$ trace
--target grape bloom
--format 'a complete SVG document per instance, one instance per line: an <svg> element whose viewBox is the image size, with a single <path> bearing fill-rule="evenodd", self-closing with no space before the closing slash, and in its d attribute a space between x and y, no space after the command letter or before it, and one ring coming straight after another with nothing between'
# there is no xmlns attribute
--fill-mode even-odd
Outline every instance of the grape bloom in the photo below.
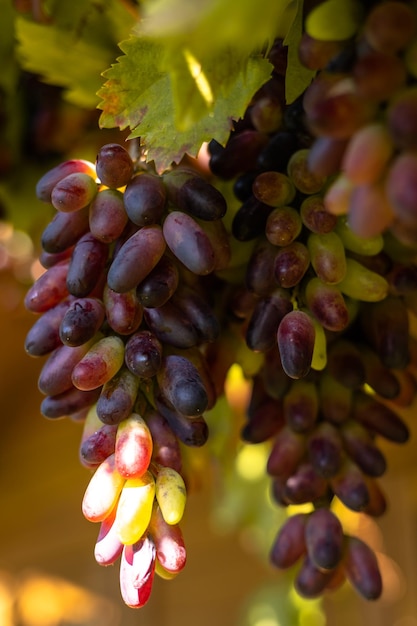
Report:
<svg viewBox="0 0 417 626"><path fill-rule="evenodd" d="M277 507L311 503L311 511L290 515L275 537L269 558L278 569L299 565L294 587L308 599L338 588L346 579L365 599L376 600L383 592L377 557L361 538L347 535L332 506L337 499L353 511L376 517L384 513L387 501L378 481L388 464L379 446L380 438L402 445L409 439L409 429L395 409L412 401L417 383L417 348L409 329L408 311L416 312L417 198L417 56L407 53L417 38L417 13L408 2L373 2L353 34L341 29L330 43L321 29L337 2L317 2L307 17L299 48L300 59L317 73L299 101L289 104L267 94L284 94L286 49L279 40L270 53L271 76L266 86L254 94L243 123L235 122L225 146L213 139L208 145L208 170L190 158L159 175L143 157L131 158L128 148L112 143L101 147L95 164L79 159L69 160L43 175L36 188L38 198L56 209L41 238L45 272L27 292L26 307L37 317L24 345L33 357L48 355L39 378L43 416L53 419L67 416L83 423L79 459L93 473L81 506L87 520L101 523L94 552L98 565L120 562L120 589L127 606L139 608L149 600L154 574L170 579L186 566L186 548L180 525L186 505L187 468L182 462L182 446L203 447L210 435L205 415L223 394L228 367L249 353L258 365L251 372L252 391L241 439L251 443L270 442L270 452L266 468ZM229 215L229 198L220 191L230 181L236 210Z"/></svg>

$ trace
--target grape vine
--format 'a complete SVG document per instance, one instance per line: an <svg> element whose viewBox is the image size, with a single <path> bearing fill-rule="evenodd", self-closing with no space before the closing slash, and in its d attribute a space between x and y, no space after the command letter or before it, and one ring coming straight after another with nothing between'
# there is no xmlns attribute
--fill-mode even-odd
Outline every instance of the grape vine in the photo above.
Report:
<svg viewBox="0 0 417 626"><path fill-rule="evenodd" d="M99 527L94 556L100 566L120 562L120 591L125 604L136 609L147 604L155 575L172 579L186 566L186 544L180 527L191 477L183 460L186 449L204 446L211 437L205 415L223 398L226 377L233 364L240 364L250 383L250 398L241 438L249 444L269 444L266 468L276 506L311 505L287 517L271 545L270 560L279 570L296 566L295 588L302 597L315 598L348 582L368 601L381 597L382 579L376 555L363 539L345 531L335 503L378 519L386 511L387 499L378 481L388 468L379 440L405 445L411 434L398 409L413 402L417 385L417 341L410 329L416 312L417 266L417 8L414 2L375 0L368 3L325 1L299 3L295 15L284 2L277 11L287 28L261 51L251 38L251 51L237 49L235 65L226 62L227 92L219 109L214 107L210 124L205 124L208 103L182 118L184 135L169 149L153 141L165 131L159 123L165 102L152 109L157 91L167 78L149 51L168 36L152 15L141 48L152 67L147 84L136 99L136 87L122 91L139 51L133 38L123 47L127 55L106 73L102 122L132 128L129 142L103 144L94 163L78 157L58 164L43 175L35 188L38 199L54 208L54 216L41 235L43 273L29 289L24 304L37 318L26 338L26 352L45 359L38 382L44 397L40 412L49 419L69 417L82 423L79 459L92 473L82 504L83 515ZM216 34L214 58L201 53L197 26L189 45L200 52L208 84L218 86L211 62L224 52L223 32ZM242 97L236 97L243 67L257 66ZM298 96L290 99L288 86L297 66L302 68ZM198 126L186 153L190 119ZM229 110L229 127L224 126L225 101ZM249 373L244 360L252 357L255 364ZM247 0L243 13L254 6Z"/></svg>

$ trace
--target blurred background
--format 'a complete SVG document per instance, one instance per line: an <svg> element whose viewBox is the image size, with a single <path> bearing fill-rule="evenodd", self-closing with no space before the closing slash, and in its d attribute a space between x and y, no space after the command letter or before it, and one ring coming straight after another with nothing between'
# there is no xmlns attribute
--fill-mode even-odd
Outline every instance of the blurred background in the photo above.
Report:
<svg viewBox="0 0 417 626"><path fill-rule="evenodd" d="M364 602L348 585L319 601L303 601L291 590L294 572L282 573L268 565L268 550L286 513L270 502L268 480L265 476L266 446L240 446L234 436L243 421L243 406L248 390L238 371L233 373L228 391L230 407L222 406L208 419L211 430L209 449L195 451L188 460L194 479L182 528L189 558L185 570L173 581L156 580L150 602L138 612L125 607L120 597L117 566L103 569L94 560L93 551L98 529L82 517L81 500L91 474L77 460L82 425L70 420L47 421L38 410L42 399L36 385L43 361L28 357L23 348L26 335L35 318L23 308L24 294L39 270L37 262L40 235L51 216L50 209L36 200L34 190L37 179L54 164L71 157L94 160L98 147L111 141L122 142L125 137L118 131L98 130L98 110L67 101L62 86L46 84L18 58L14 36L15 4L23 13L32 11L40 3L0 1L1 26L0 51L0 430L0 626L13 626L203 626L297 626L364 626L372 623L381 626L417 626L417 447L414 439L404 447L385 446L390 471L381 481L389 499L389 510L377 524L360 515L341 512L346 527L353 528L376 549L386 586L382 599L375 603ZM416 409L411 406L403 414L412 431Z"/></svg>

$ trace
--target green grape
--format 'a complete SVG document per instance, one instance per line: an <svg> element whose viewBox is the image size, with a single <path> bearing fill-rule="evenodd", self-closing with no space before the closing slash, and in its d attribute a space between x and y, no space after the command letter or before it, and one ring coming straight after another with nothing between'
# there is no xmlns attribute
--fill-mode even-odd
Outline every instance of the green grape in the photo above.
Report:
<svg viewBox="0 0 417 626"><path fill-rule="evenodd" d="M307 15L305 28L307 33L311 36L319 40L328 41L341 41L351 38L356 32L360 24L360 19L362 15L360 3L354 0L326 0L320 3Z"/></svg>
<svg viewBox="0 0 417 626"><path fill-rule="evenodd" d="M370 270L354 259L347 258L346 263L347 269L345 278L338 284L340 291L344 294L358 300L369 302L376 302L382 300L387 296L388 290L388 284L384 277Z"/></svg>
<svg viewBox="0 0 417 626"><path fill-rule="evenodd" d="M345 248L350 251L361 255L372 256L377 255L383 248L384 244L384 240L381 234L377 234L371 237L362 237L357 235L350 227L346 216L342 216L338 218L335 230L342 241Z"/></svg>

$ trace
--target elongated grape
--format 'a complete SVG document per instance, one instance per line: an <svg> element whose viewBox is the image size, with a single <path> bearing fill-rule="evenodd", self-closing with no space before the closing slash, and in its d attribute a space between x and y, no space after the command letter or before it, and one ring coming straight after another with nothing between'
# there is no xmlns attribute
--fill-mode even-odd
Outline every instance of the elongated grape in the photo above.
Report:
<svg viewBox="0 0 417 626"><path fill-rule="evenodd" d="M91 407L98 399L100 392L100 387L91 391L82 391L73 387L59 394L45 397L41 404L40 410L42 415L50 419L55 419L70 416L77 413L83 409Z"/></svg>
<svg viewBox="0 0 417 626"><path fill-rule="evenodd" d="M113 189L103 189L98 193L89 206L89 224L91 233L98 239L106 243L111 243L121 236L127 224L128 220L124 205L124 196L120 191Z"/></svg>
<svg viewBox="0 0 417 626"><path fill-rule="evenodd" d="M144 419L138 413L132 413L130 416L118 424L115 442L115 466L118 472L125 478L137 478L142 476L148 469L152 455L153 447L152 437L149 429Z"/></svg>
<svg viewBox="0 0 417 626"><path fill-rule="evenodd" d="M166 218L163 225L163 234L167 244L172 252L189 270L198 275L203 275L208 274L214 270L216 263L215 252L209 238L202 227L198 224L194 218L180 211L172 211Z"/></svg>
<svg viewBox="0 0 417 626"><path fill-rule="evenodd" d="M335 228L337 220L336 216L332 215L325 209L323 196L319 194L313 194L304 199L300 206L300 216L303 223L312 233L323 234L331 232Z"/></svg>
<svg viewBox="0 0 417 626"><path fill-rule="evenodd" d="M158 468L155 480L155 498L158 504L165 522L170 525L177 525L181 520L184 513L187 497L186 487L183 477L173 468L163 466Z"/></svg>
<svg viewBox="0 0 417 626"><path fill-rule="evenodd" d="M331 284L337 284L345 277L346 271L346 260L344 247L342 241L336 232L332 232L321 234L312 233L308 236L307 245L310 255L310 261L317 275L324 283Z"/></svg>
<svg viewBox="0 0 417 626"><path fill-rule="evenodd" d="M358 388L364 384L366 379L365 368L362 359L360 351L354 343L342 338L340 338L329 346L328 355L328 373L342 384L351 389Z"/></svg>
<svg viewBox="0 0 417 626"><path fill-rule="evenodd" d="M346 553L344 563L347 578L360 595L369 600L375 600L379 598L382 592L382 580L376 556L369 546L360 539L356 537L350 537L347 543ZM389 3L393 5L398 3Z"/></svg>
<svg viewBox="0 0 417 626"><path fill-rule="evenodd" d="M343 439L344 448L356 465L366 474L370 476L377 477L382 476L386 469L386 461L382 452L378 449L369 433L365 427L353 420L348 420L342 427L341 432Z"/></svg>
<svg viewBox="0 0 417 626"><path fill-rule="evenodd" d="M310 195L320 192L324 185L327 177L315 175L309 168L309 149L298 149L291 157L287 166L287 172L290 179L296 188L303 193Z"/></svg>
<svg viewBox="0 0 417 626"><path fill-rule="evenodd" d="M97 193L97 185L94 179L90 175L83 173L73 173L60 180L53 189L51 195L51 204L58 210L64 212L70 212L77 211L89 205L95 197Z"/></svg>
<svg viewBox="0 0 417 626"><path fill-rule="evenodd" d="M342 463L343 449L343 443L337 428L331 424L323 422L315 427L308 440L308 456L316 472L322 477L329 478L337 474Z"/></svg>
<svg viewBox="0 0 417 626"><path fill-rule="evenodd" d="M170 171L163 176L163 181L168 193L169 200L179 209L197 218L205 220L214 220L219 219L225 215L227 208L226 202L220 191L210 183L202 177L184 169L178 168Z"/></svg>
<svg viewBox="0 0 417 626"><path fill-rule="evenodd" d="M114 509L101 523L94 550L94 556L96 561L99 565L106 566L112 565L121 556L123 549L123 545L118 537L114 526L114 522L116 510Z"/></svg>
<svg viewBox="0 0 417 626"><path fill-rule="evenodd" d="M104 460L96 470L91 478L85 491L82 503L82 512L86 519L93 522L102 521L109 515L115 505L123 487L125 480L117 471L115 465L115 456L112 454Z"/></svg>
<svg viewBox="0 0 417 626"><path fill-rule="evenodd" d="M118 502L115 521L115 528L121 542L126 545L132 545L142 538L150 522L155 491L155 481L153 476L150 471L146 471L142 476L135 478L122 479L123 483Z"/></svg>
<svg viewBox="0 0 417 626"><path fill-rule="evenodd" d="M357 233L350 224L350 214L348 218L341 216L338 218L335 230L342 241L345 248L351 252L365 256L374 256L381 252L384 245L384 241L378 226L378 232L364 236L360 233ZM352 193L351 199L356 190L356 188Z"/></svg>
<svg viewBox="0 0 417 626"><path fill-rule="evenodd" d="M407 151L398 155L391 166L387 177L386 186L386 191L388 199L396 216L415 227L417 220L416 202L417 192L416 180L417 172L417 157L415 152Z"/></svg>
<svg viewBox="0 0 417 626"><path fill-rule="evenodd" d="M171 429L182 443L188 446L196 447L200 447L204 445L208 438L209 432L207 423L202 415L190 418L169 407L164 398L159 395L156 399L156 408L161 413L168 423Z"/></svg>
<svg viewBox="0 0 417 626"><path fill-rule="evenodd" d="M308 516L303 513L298 513L285 520L273 542L270 554L270 560L272 564L281 569L285 569L290 567L296 563L306 552L305 535L305 527Z"/></svg>
<svg viewBox="0 0 417 626"><path fill-rule="evenodd" d="M366 383L379 395L387 399L392 399L397 397L400 392L400 385L397 377L392 370L384 365L383 364L377 354L367 346L362 345L360 349L362 358L365 368Z"/></svg>
<svg viewBox="0 0 417 626"><path fill-rule="evenodd" d="M59 304L63 300L68 298L69 294L66 282L69 264L67 260L51 267L42 274L29 289L25 296L24 302L26 309L34 313L43 313Z"/></svg>
<svg viewBox="0 0 417 626"><path fill-rule="evenodd" d="M181 473L182 463L181 451L178 439L165 418L157 411L152 410L147 412L145 416L146 422L151 433L153 442L153 449L152 460L156 463L163 466L171 467Z"/></svg>
<svg viewBox="0 0 417 626"><path fill-rule="evenodd" d="M167 355L163 358L161 367L157 374L158 383L162 394L167 401L179 412L188 416L195 416L203 413L207 407L208 401L207 391L204 386L197 368L186 357L173 354Z"/></svg>
<svg viewBox="0 0 417 626"><path fill-rule="evenodd" d="M41 243L44 251L54 254L64 252L73 246L78 240L82 236L88 232L89 228L89 208L87 207L73 213L65 213L57 212L44 230L41 237Z"/></svg>
<svg viewBox="0 0 417 626"><path fill-rule="evenodd" d="M249 412L248 419L241 431L241 438L248 443L258 443L265 442L280 431L284 425L284 419L281 402L274 399L268 399L260 404L260 405Z"/></svg>
<svg viewBox="0 0 417 626"><path fill-rule="evenodd" d="M180 572L185 566L187 557L184 539L180 527L176 525L169 524L165 521L159 506L155 506L153 510L151 520L149 526L149 532L154 542L156 550L156 556L161 565L169 572L176 573Z"/></svg>
<svg viewBox="0 0 417 626"><path fill-rule="evenodd" d="M51 202L51 194L53 189L62 179L71 174L78 173L83 173L95 178L95 169L94 164L88 161L80 159L73 159L61 163L51 169L40 178L36 186L36 196L42 201L47 202Z"/></svg>
<svg viewBox="0 0 417 626"><path fill-rule="evenodd" d="M368 49L355 60L352 71L356 89L360 96L379 102L387 100L401 89L405 83L407 76L404 64L398 56L379 50ZM362 162L367 170L365 158ZM374 145L378 145L378 138ZM372 153L373 147L369 146ZM365 151L368 148L364 145Z"/></svg>
<svg viewBox="0 0 417 626"><path fill-rule="evenodd" d="M332 570L327 571L323 571L314 565L309 557L307 555L303 562L302 566L298 572L294 582L295 589L301 596L308 599L312 599L320 596L331 582L332 579L335 574Z"/></svg>
<svg viewBox="0 0 417 626"><path fill-rule="evenodd" d="M162 347L161 343L153 333L147 330L140 330L129 337L125 347L125 362L129 370L138 377L145 378L150 378L156 374L161 366L162 362Z"/></svg>
<svg viewBox="0 0 417 626"><path fill-rule="evenodd" d="M143 319L143 308L139 299L135 287L122 293L113 290L106 284L103 291L103 301L105 309L107 322L112 329L118 334L125 335L129 335L138 329Z"/></svg>
<svg viewBox="0 0 417 626"><path fill-rule="evenodd" d="M385 278L374 272L368 269L363 265L357 261L351 258L346 258L346 276L337 284L341 292L346 295L354 299L367 302L376 302L382 300L386 297L388 290L388 284Z"/></svg>
<svg viewBox="0 0 417 626"><path fill-rule="evenodd" d="M137 286L149 273L156 265L161 258L165 250L166 246L164 237L160 225L153 225L151 226L145 226L129 237L119 250L112 262L109 269L107 279L108 286L113 290L122 293L129 291Z"/></svg>
<svg viewBox="0 0 417 626"><path fill-rule="evenodd" d="M113 335L102 338L95 342L84 356L75 366L72 372L72 382L79 390L88 391L100 387L110 380L119 370L123 364L124 356L124 345L122 340L118 337Z"/></svg>
<svg viewBox="0 0 417 626"><path fill-rule="evenodd" d="M306 451L306 438L304 434L295 432L289 425L285 425L278 433L274 439L267 463L267 471L270 476L290 476L296 469L305 455Z"/></svg>
<svg viewBox="0 0 417 626"><path fill-rule="evenodd" d="M250 318L246 334L246 341L250 349L256 351L266 351L273 347L276 343L276 336L278 327L284 316L292 310L293 306L290 300L289 294L281 289L274 291L271 295L258 301Z"/></svg>
<svg viewBox="0 0 417 626"><path fill-rule="evenodd" d="M96 409L98 417L103 423L112 425L117 424L128 417L132 412L137 398L139 386L139 379L126 368L122 366L118 372L108 381L102 386Z"/></svg>
<svg viewBox="0 0 417 626"><path fill-rule="evenodd" d="M152 269L145 279L140 282L136 290L139 300L143 306L149 308L161 306L167 302L177 289L179 282L179 272L176 264L165 254L164 254L153 269Z"/></svg>
<svg viewBox="0 0 417 626"><path fill-rule="evenodd" d="M122 552L121 557L119 577L120 590L123 600L128 607L136 609L141 608L146 605L149 600L152 589L156 563L155 547L150 537L146 536L131 545L125 545Z"/></svg>
<svg viewBox="0 0 417 626"><path fill-rule="evenodd" d="M161 219L165 210L166 202L166 190L161 178L153 174L145 172L141 172L129 181L123 195L124 204L127 215L133 223L139 226L144 226L158 223Z"/></svg>
<svg viewBox="0 0 417 626"><path fill-rule="evenodd" d="M393 54L403 49L411 39L416 31L416 17L411 7L404 3L399 3L391 0L375 6L367 16L364 27L364 36L374 49Z"/></svg>
<svg viewBox="0 0 417 626"><path fill-rule="evenodd" d="M309 381L303 380L294 380L291 385L283 400L283 404L284 416L287 424L296 432L305 432L309 431L316 421L318 417L319 408L317 390L315 384Z"/></svg>
<svg viewBox="0 0 417 626"><path fill-rule="evenodd" d="M104 145L100 148L96 157L96 163L95 163L97 175L103 185L112 188L117 188L126 186L132 176L134 168L132 160L126 149L121 145L114 143Z"/></svg>
<svg viewBox="0 0 417 626"><path fill-rule="evenodd" d="M209 164L211 170L215 175L227 180L231 179L243 172L255 169L258 156L268 141L268 135L253 129L246 129L241 132L232 134L224 148L215 141L210 142L209 149L211 156Z"/></svg>
<svg viewBox="0 0 417 626"><path fill-rule="evenodd" d="M97 284L101 277L108 259L109 251L109 245L98 240L90 233L86 233L78 241L75 246L68 269L67 279L66 279L68 291L73 295L79 298L85 297L89 295Z"/></svg>
<svg viewBox="0 0 417 626"><path fill-rule="evenodd" d="M265 228L265 233L267 238L273 245L280 246L287 246L295 240L301 232L302 224L299 212L295 209L289 206L282 206L274 209L268 216Z"/></svg>
<svg viewBox="0 0 417 626"><path fill-rule="evenodd" d="M45 395L56 395L61 393L72 387L72 373L74 368L85 355L94 343L94 340L75 348L65 345L61 345L52 352L44 364L38 380L38 389Z"/></svg>
<svg viewBox="0 0 417 626"><path fill-rule="evenodd" d="M408 427L402 419L391 409L377 400L361 392L356 391L354 397L353 416L358 422L389 441L401 444L407 442L410 435Z"/></svg>
<svg viewBox="0 0 417 626"><path fill-rule="evenodd" d="M37 319L28 332L25 339L25 349L28 354L35 357L43 356L51 352L61 344L59 332L60 325L63 318L70 305L72 299L65 299L46 311Z"/></svg>
<svg viewBox="0 0 417 626"><path fill-rule="evenodd" d="M199 292L189 287L182 285L175 293L172 299L173 304L183 311L184 314L195 329L201 343L210 342L214 341L219 336L220 330L220 326L219 321L203 292Z"/></svg>
<svg viewBox="0 0 417 626"><path fill-rule="evenodd" d="M81 462L88 467L97 467L109 456L115 452L115 446L117 425L108 425L103 425L82 442L79 453Z"/></svg>
<svg viewBox="0 0 417 626"><path fill-rule="evenodd" d="M308 282L305 289L305 295L307 307L324 328L331 331L340 331L346 329L349 323L349 312L344 298L338 286L326 284L316 277L312 277Z"/></svg>
<svg viewBox="0 0 417 626"><path fill-rule="evenodd" d="M86 343L93 337L100 328L104 320L105 312L102 302L94 298L80 298L73 301L65 313L60 325L59 332L62 343L69 346L77 346Z"/></svg>
<svg viewBox="0 0 417 626"><path fill-rule="evenodd" d="M286 480L283 495L287 502L291 504L303 504L307 502L313 502L322 499L327 492L328 487L328 483L326 479L318 475L310 463L304 462L298 466L297 470L291 477Z"/></svg>
<svg viewBox="0 0 417 626"><path fill-rule="evenodd" d="M345 506L354 511L358 512L363 511L368 504L370 499L369 491L366 482L362 473L358 466L349 460L346 460L342 466L338 474L330 478L331 487L336 496L342 501Z"/></svg>
<svg viewBox="0 0 417 626"><path fill-rule="evenodd" d="M321 136L316 138L309 150L308 159L308 166L311 172L320 177L325 176L329 176L339 173L342 160L346 147L348 139L338 139L327 136Z"/></svg>
<svg viewBox="0 0 417 626"><path fill-rule="evenodd" d="M277 339L283 368L287 375L292 378L301 378L307 374L310 370L315 338L315 333L314 326L309 316L305 313L298 310L288 312L281 321L278 328Z"/></svg>
<svg viewBox="0 0 417 626"><path fill-rule="evenodd" d="M261 238L257 243L251 256L247 264L245 278L246 285L249 291L253 292L257 295L262 296L268 295L276 286L274 275L274 264L277 253L277 248L270 243L267 239Z"/></svg>
<svg viewBox="0 0 417 626"><path fill-rule="evenodd" d="M197 331L183 311L170 300L161 306L156 308L144 308L144 318L149 328L159 340L162 344L163 343L180 348L188 348L197 345L199 341Z"/></svg>
<svg viewBox="0 0 417 626"><path fill-rule="evenodd" d="M297 240L284 247L279 249L276 253L274 261L274 276L276 281L280 287L287 289L294 287L299 284L309 268L310 264L310 255L307 246L301 242Z"/></svg>
<svg viewBox="0 0 417 626"><path fill-rule="evenodd" d="M352 406L352 390L344 384L335 378L326 370L320 377L319 386L319 398L322 415L328 421L334 424L340 424L346 421L350 414Z"/></svg>
<svg viewBox="0 0 417 626"><path fill-rule="evenodd" d="M334 513L323 507L312 512L308 517L305 527L305 542L308 555L314 565L321 570L332 570L338 566L342 559L344 546L344 537L342 525Z"/></svg>

